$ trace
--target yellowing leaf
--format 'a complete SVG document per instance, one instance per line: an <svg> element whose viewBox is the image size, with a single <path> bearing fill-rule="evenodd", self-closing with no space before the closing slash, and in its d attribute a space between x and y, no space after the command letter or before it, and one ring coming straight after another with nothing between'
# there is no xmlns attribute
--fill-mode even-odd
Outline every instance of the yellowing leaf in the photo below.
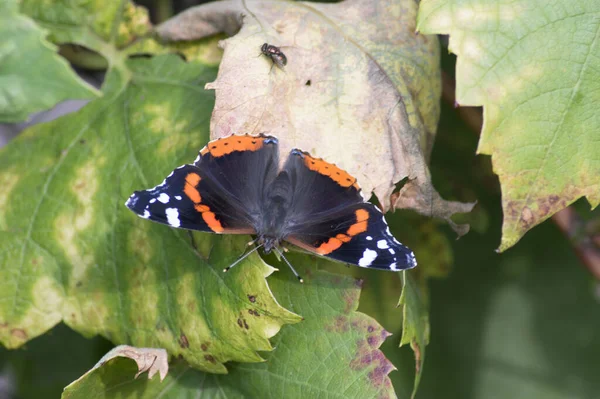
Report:
<svg viewBox="0 0 600 399"><path fill-rule="evenodd" d="M500 178L504 217L502 241L499 249L504 250L515 244L527 231L582 196L586 196L593 208L600 204L600 117L598 111L600 100L600 3L594 0L539 2L524 0L422 0L418 28L424 32L450 34L450 49L457 54L457 101L463 105L484 105L484 124L478 152L492 155L493 168Z"/></svg>
<svg viewBox="0 0 600 399"><path fill-rule="evenodd" d="M166 348L171 355L180 355L197 368L218 373L226 372L223 363L230 360L246 362L263 360L256 352L272 350L270 339L283 324L297 322L301 318L279 306L264 279L274 270L254 255L226 275L221 271L242 253L247 239L197 234L198 250L194 249L187 234L137 217L123 205L133 191L158 184L172 169L195 158L199 149L208 141L208 121L214 98L202 87L207 80L214 78L215 69L196 63L187 64L177 56L161 56L150 59L134 59L125 64L131 81L127 81L116 67L108 74L104 98L93 101L78 112L26 131L0 151L0 181L12 182L9 191L2 191L0 214L0 342L10 348L18 347L63 321L72 328L86 335L100 334L116 343L131 343L136 346ZM249 310L261 317L250 317Z"/></svg>
<svg viewBox="0 0 600 399"><path fill-rule="evenodd" d="M314 265L304 266L303 257L291 255L291 260L306 279L306 284L299 284L289 272L283 271L272 276L269 281L275 295L281 299L283 305L305 316L303 322L287 327L272 340L276 349L266 355L267 362L250 364L231 364L229 375L211 375L197 371L180 362L172 364L168 375L162 383L156 378L149 380L134 377L138 369L133 362L125 359L115 359L88 373L73 383L65 390L64 399L95 398L155 398L159 396L169 398L196 397L253 398L390 398L396 398L388 374L395 369L378 348L389 335L375 320L357 310L360 287L354 279L314 270ZM250 314L249 318L259 318L263 315Z"/></svg>

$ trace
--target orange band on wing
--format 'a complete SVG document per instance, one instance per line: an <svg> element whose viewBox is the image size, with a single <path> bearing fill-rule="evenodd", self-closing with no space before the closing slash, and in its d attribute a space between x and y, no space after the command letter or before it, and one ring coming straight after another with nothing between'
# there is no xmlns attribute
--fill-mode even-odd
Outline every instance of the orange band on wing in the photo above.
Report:
<svg viewBox="0 0 600 399"><path fill-rule="evenodd" d="M345 234L338 234L334 237L329 238L328 241L322 243L316 249L317 254L327 255L341 247L343 243L349 242L352 238L354 236L367 231L369 215L368 211L364 209L355 210L356 222L349 227Z"/></svg>
<svg viewBox="0 0 600 399"><path fill-rule="evenodd" d="M202 213L202 217L207 225L212 230L217 233L221 233L224 230L220 222L215 216L216 215L212 212L206 211Z"/></svg>
<svg viewBox="0 0 600 399"><path fill-rule="evenodd" d="M206 205L201 204L197 204L196 203L195 208L198 212L203 213L208 211L211 209Z"/></svg>
<svg viewBox="0 0 600 399"><path fill-rule="evenodd" d="M200 194L196 188L201 179L199 175L195 173L190 173L186 176L185 181L184 192L189 199L196 204L201 203L201 198Z"/></svg>
<svg viewBox="0 0 600 399"><path fill-rule="evenodd" d="M327 241L321 244L315 251L319 254L325 255L330 253L334 251L339 248L342 244L342 241L334 237L332 237Z"/></svg>
<svg viewBox="0 0 600 399"><path fill-rule="evenodd" d="M348 187L352 186L358 190L360 189L354 177L342 169L333 164L327 162L322 159L313 157L306 153L304 153L304 160L305 164L309 169L318 173L329 177L342 187Z"/></svg>
<svg viewBox="0 0 600 399"><path fill-rule="evenodd" d="M367 231L367 228L369 216L369 212L363 209L358 209L355 213L356 217L356 221L347 231L348 236L354 236Z"/></svg>
<svg viewBox="0 0 600 399"><path fill-rule="evenodd" d="M223 227L213 212L210 212L210 207L201 203L201 196L197 188L196 188L202 178L196 173L190 173L186 176L185 181L184 192L189 199L194 203L194 208L201 214L204 221L211 230L217 233L223 232Z"/></svg>
<svg viewBox="0 0 600 399"><path fill-rule="evenodd" d="M209 153L214 157L220 157L231 153L235 151L256 151L262 148L264 140L268 137L261 136L241 135L232 135L227 137L218 139L211 142L199 152L202 155Z"/></svg>

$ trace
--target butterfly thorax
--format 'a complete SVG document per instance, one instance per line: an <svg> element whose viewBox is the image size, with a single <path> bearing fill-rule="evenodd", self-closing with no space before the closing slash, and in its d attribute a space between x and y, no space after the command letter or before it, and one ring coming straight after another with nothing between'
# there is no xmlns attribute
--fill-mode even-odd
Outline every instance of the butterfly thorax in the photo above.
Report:
<svg viewBox="0 0 600 399"><path fill-rule="evenodd" d="M259 242L264 244L264 249L267 254L274 248L279 246L280 242L284 239L288 232L286 230L286 221L292 198L291 197L292 192L290 179L286 173L280 173L267 188L264 195L265 199L261 217L257 222L256 230L259 238Z"/></svg>

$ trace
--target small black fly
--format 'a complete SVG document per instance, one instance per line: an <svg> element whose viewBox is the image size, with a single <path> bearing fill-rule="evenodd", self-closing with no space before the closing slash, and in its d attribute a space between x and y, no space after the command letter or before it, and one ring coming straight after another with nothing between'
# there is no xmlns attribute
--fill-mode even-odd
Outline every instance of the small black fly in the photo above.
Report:
<svg viewBox="0 0 600 399"><path fill-rule="evenodd" d="M280 48L276 46L268 44L269 43L264 43L261 47L261 52L266 56L272 60L273 64L278 66L281 70L287 63L287 58Z"/></svg>

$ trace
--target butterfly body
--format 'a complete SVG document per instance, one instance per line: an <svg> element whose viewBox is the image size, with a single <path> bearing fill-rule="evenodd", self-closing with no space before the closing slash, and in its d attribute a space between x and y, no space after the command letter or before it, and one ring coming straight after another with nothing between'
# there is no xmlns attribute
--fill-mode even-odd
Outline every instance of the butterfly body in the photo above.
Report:
<svg viewBox="0 0 600 399"><path fill-rule="evenodd" d="M296 149L291 151L283 167L279 168L278 140L273 136L232 135L212 141L202 149L193 164L183 165L172 172L162 184L148 190L136 191L125 204L141 217L174 227L223 234L251 234L257 236L257 243L265 252L278 251L285 241L309 252L343 262L365 267L395 271L416 267L414 254L392 236L381 212L373 205L363 200L355 178L336 166Z"/></svg>

